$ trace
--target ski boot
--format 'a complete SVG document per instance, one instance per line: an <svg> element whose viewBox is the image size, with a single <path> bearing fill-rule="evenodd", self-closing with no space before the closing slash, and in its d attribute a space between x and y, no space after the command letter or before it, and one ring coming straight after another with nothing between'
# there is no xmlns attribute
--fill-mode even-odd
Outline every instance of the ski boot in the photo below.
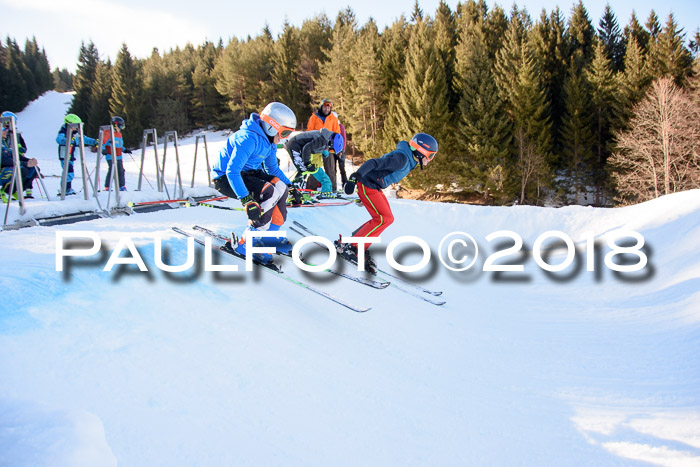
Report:
<svg viewBox="0 0 700 467"><path fill-rule="evenodd" d="M276 253L282 255L291 256L292 246L291 242L285 237L280 236L278 237L263 237L259 239L260 245L268 247L276 247ZM278 225L271 222L268 229L268 232L272 232L279 231L283 225Z"/></svg>
<svg viewBox="0 0 700 467"><path fill-rule="evenodd" d="M25 192L24 197L26 199L32 199L34 198L31 189L27 189Z"/></svg>
<svg viewBox="0 0 700 467"><path fill-rule="evenodd" d="M334 241L337 251L339 255L359 268L360 264L357 247L348 243L343 243L339 240ZM368 251L365 249L364 256L364 270L373 275L377 275L377 266L375 261L371 257Z"/></svg>
<svg viewBox="0 0 700 467"><path fill-rule="evenodd" d="M224 248L230 249L239 255L246 256L246 248L245 235L241 235L240 240L235 233L231 231L231 240L226 242ZM273 259L272 255L268 253L255 253L252 255L254 260L260 263L267 264L272 263ZM259 237L253 240L253 246L259 247L266 246L261 243ZM232 244L237 246L232 248ZM256 229L250 228L251 231Z"/></svg>

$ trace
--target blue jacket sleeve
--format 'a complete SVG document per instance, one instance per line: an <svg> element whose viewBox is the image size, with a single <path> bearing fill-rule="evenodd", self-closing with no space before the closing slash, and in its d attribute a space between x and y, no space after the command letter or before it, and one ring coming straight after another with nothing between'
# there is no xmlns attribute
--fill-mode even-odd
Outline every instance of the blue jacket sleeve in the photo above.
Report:
<svg viewBox="0 0 700 467"><path fill-rule="evenodd" d="M56 138L56 143L62 146L65 146L66 142L66 137L65 133L59 132Z"/></svg>
<svg viewBox="0 0 700 467"><path fill-rule="evenodd" d="M226 169L226 174L230 185L239 200L249 194L241 175L242 170L249 158L250 158L253 144L247 137L237 137L232 139L232 144L230 157Z"/></svg>

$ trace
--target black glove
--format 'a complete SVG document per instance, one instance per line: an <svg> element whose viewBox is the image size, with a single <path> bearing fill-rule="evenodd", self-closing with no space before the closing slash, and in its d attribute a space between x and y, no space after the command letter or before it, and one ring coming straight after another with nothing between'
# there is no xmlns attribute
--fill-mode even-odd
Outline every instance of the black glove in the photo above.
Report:
<svg viewBox="0 0 700 467"><path fill-rule="evenodd" d="M344 191L347 195L351 195L354 193L357 182L356 175L352 174L344 185Z"/></svg>
<svg viewBox="0 0 700 467"><path fill-rule="evenodd" d="M127 148L123 148L122 151L123 153L128 154L132 154L132 151L131 150Z"/></svg>
<svg viewBox="0 0 700 467"><path fill-rule="evenodd" d="M305 172L312 172L316 171L316 165L312 164L308 164L306 168Z"/></svg>
<svg viewBox="0 0 700 467"><path fill-rule="evenodd" d="M252 221L258 220L262 215L262 210L260 206L253 198L252 194L250 193L240 200L246 211L248 218Z"/></svg>
<svg viewBox="0 0 700 467"><path fill-rule="evenodd" d="M294 205L296 205L301 204L303 200L301 192L295 188L290 189L290 195L292 199Z"/></svg>

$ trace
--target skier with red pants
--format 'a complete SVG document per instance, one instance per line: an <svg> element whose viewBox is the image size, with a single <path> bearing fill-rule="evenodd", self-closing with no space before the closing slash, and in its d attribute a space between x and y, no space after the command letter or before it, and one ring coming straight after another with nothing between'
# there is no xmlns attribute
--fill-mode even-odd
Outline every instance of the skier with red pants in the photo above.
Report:
<svg viewBox="0 0 700 467"><path fill-rule="evenodd" d="M252 113L249 119L245 120L238 131L231 135L212 168L215 189L224 195L241 201L249 219L248 231L278 231L287 218L286 203L291 182L278 166L277 156L277 144L291 135L297 125L296 116L290 108L280 102L271 102L260 114ZM290 253L292 246L285 237L262 237L255 242L253 246L275 246L278 253ZM228 246L241 255L246 255L245 234L238 240L232 233L232 240ZM271 263L272 255L265 253L255 253L252 258L263 263Z"/></svg>
<svg viewBox="0 0 700 467"><path fill-rule="evenodd" d="M395 150L378 158L365 161L356 173L351 175L344 187L345 193L351 195L357 187L360 200L371 216L369 220L352 233L352 237L379 237L382 232L393 223L394 217L387 199L382 190L392 184L397 183L410 173L415 168L420 165L421 170L432 161L438 150L438 144L435 138L425 133L417 133L409 142L399 141ZM335 242L338 253L351 262L359 265L358 250L358 244L342 243L342 239ZM376 264L370 257L368 252L369 244L364 244L364 269L373 274L377 273Z"/></svg>

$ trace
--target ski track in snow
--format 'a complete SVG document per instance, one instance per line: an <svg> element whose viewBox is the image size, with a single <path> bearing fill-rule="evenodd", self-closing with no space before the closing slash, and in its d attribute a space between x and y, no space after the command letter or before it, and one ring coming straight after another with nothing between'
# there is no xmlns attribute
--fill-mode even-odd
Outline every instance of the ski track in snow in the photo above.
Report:
<svg viewBox="0 0 700 467"><path fill-rule="evenodd" d="M439 308L392 289L376 290L341 278L302 273L289 261L282 262L286 273L372 310L360 315L270 275L243 272L243 264L225 255L214 255L218 263L239 265L240 273L203 272L204 251L197 246L195 268L170 275L155 268L153 235L160 235L171 265L187 261L186 240L170 228L202 225L224 233L245 227L244 213L200 207L137 214L53 227L35 227L1 233L0 288L0 465L396 465L700 465L700 251L700 189L622 209L507 207L486 207L391 200L396 219L374 251L382 268L390 269L382 253L390 240L406 234L426 239L434 255L441 238L453 231L466 231L476 238L482 252L473 270L454 274L433 260L430 273L416 273L422 286L442 292L447 304ZM589 272L580 264L552 276L543 273L529 256L523 272L497 276L480 270L493 247L484 237L503 228L520 234L527 252L542 232L560 229L582 246L586 231L600 237L619 228L639 231L645 238L650 261L640 281L623 280L597 262L597 272ZM43 170L52 197L58 188L59 166L53 140L71 96L49 92L20 114L19 127ZM288 221L297 220L330 239L348 234L368 218L362 206L290 209ZM105 245L105 257L75 260L66 275L55 270L55 236L57 231L95 231ZM119 238L129 234L150 271L142 274L135 266L118 266L111 272L101 271ZM28 201L27 218L95 209L94 200ZM125 201L166 199L150 187L135 193L138 164L125 158L129 189ZM189 186L194 137L180 139L183 181ZM227 135L208 131L209 152L212 162ZM205 195L213 191L200 185L185 194ZM206 186L206 171L199 171L197 184ZM10 219L19 218L16 203L10 208ZM564 255L555 252L550 262L560 262ZM409 264L417 258L409 252L404 260Z"/></svg>

